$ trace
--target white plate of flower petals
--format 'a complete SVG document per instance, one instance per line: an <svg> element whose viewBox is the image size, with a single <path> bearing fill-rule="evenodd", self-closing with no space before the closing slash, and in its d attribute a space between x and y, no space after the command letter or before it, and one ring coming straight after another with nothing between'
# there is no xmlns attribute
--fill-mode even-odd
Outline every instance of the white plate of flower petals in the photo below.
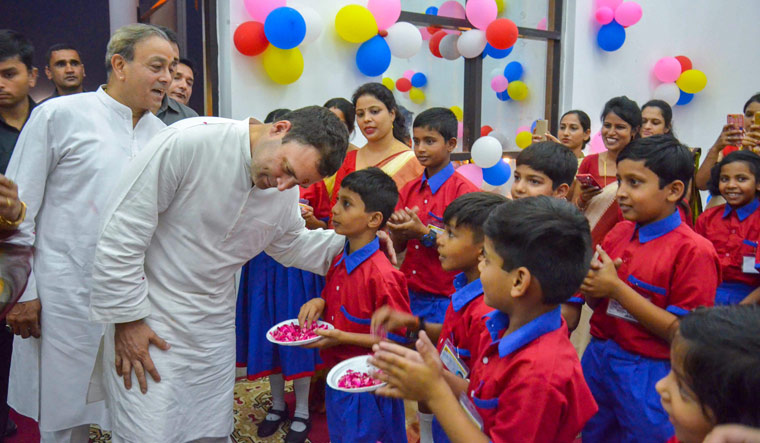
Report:
<svg viewBox="0 0 760 443"><path fill-rule="evenodd" d="M275 344L286 346L300 346L312 343L317 341L322 337L313 332L317 329L329 330L335 327L331 324L326 322L320 321L313 322L311 328L302 328L299 326L298 319L289 319L275 325L267 331L266 336L267 340Z"/></svg>
<svg viewBox="0 0 760 443"><path fill-rule="evenodd" d="M370 374L379 370L368 362L370 355L363 355L344 360L332 368L327 375L327 385L336 390L353 393L372 392L386 385L386 383L376 379L372 378Z"/></svg>

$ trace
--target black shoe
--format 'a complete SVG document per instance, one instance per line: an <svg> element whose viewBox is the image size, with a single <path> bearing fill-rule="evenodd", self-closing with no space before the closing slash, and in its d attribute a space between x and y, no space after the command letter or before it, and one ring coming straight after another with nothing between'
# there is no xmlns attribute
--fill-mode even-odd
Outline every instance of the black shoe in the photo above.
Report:
<svg viewBox="0 0 760 443"><path fill-rule="evenodd" d="M267 412L267 414L274 414L278 415L278 419L273 421L265 419L259 423L257 433L258 437L266 437L270 436L276 432L279 428L282 423L289 417L289 413L287 404L283 410L277 410L270 408Z"/></svg>
<svg viewBox="0 0 760 443"><path fill-rule="evenodd" d="M308 436L311 426L310 419L302 419L304 418L294 416L291 422L298 422L302 423L307 427L302 431L298 432L290 429L286 435L285 439L285 443L304 443Z"/></svg>
<svg viewBox="0 0 760 443"><path fill-rule="evenodd" d="M13 435L17 432L17 425L9 418L8 417L6 428L2 437L9 437Z"/></svg>

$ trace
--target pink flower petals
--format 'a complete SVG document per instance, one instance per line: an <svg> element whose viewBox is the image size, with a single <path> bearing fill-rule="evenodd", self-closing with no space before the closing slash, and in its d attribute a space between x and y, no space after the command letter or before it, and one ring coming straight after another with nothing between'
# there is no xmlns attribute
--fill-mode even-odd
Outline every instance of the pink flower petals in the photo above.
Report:
<svg viewBox="0 0 760 443"><path fill-rule="evenodd" d="M354 389L374 386L382 383L381 381L373 378L367 373L352 370L348 369L344 375L338 380L338 386L347 389Z"/></svg>
<svg viewBox="0 0 760 443"><path fill-rule="evenodd" d="M283 342L296 342L315 338L319 336L314 331L317 329L327 330L329 327L325 324L320 324L313 322L310 328L302 328L296 323L286 324L281 326L274 330L271 334L276 341Z"/></svg>

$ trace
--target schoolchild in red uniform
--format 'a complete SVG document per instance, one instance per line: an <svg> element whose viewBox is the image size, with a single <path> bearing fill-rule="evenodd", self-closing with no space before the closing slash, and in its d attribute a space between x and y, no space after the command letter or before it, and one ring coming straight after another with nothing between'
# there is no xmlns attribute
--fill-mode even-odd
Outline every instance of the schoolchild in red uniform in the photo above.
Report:
<svg viewBox="0 0 760 443"><path fill-rule="evenodd" d="M484 259L480 265L485 303L496 310L487 316L487 327L480 353L473 366L469 382L443 370L440 358L424 331L416 342L417 352L388 342L377 344L372 362L383 371L376 376L389 383L377 394L427 401L451 441L464 443L497 442L572 442L587 421L598 409L585 381L558 306L576 291L588 269L591 257L589 224L581 213L569 203L553 198L540 196L504 203L495 209L485 223Z"/></svg>
<svg viewBox="0 0 760 443"><path fill-rule="evenodd" d="M720 280L720 264L712 244L683 223L676 206L683 196L694 169L691 152L670 135L658 135L633 141L617 157L617 201L626 221L617 224L606 236L597 250L599 256L580 289L594 311L591 320L591 341L582 358L584 374L600 409L583 430L583 440L589 442L626 441L663 442L672 435L673 429L656 395L655 383L670 371L669 329L680 317L699 306L711 306Z"/></svg>

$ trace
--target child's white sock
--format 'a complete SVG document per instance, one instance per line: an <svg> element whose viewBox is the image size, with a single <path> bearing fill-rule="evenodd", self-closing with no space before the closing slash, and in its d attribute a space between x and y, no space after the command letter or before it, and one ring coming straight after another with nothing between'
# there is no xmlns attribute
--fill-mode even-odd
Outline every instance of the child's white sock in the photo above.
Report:
<svg viewBox="0 0 760 443"><path fill-rule="evenodd" d="M294 414L295 417L299 417L305 419L309 419L309 392L311 377L303 377L293 381L296 400L296 408ZM297 432L301 432L306 429L306 425L300 422L295 421L291 423L291 429Z"/></svg>
<svg viewBox="0 0 760 443"><path fill-rule="evenodd" d="M285 383L282 374L273 374L269 376L270 389L272 398L272 408L281 411L285 409L286 405L284 398L284 385ZM269 413L271 414L267 414L266 420L275 421L279 419L279 415Z"/></svg>
<svg viewBox="0 0 760 443"><path fill-rule="evenodd" d="M432 422L433 422L434 414L430 413L424 413L418 412L419 423L420 433L420 443L433 443Z"/></svg>

